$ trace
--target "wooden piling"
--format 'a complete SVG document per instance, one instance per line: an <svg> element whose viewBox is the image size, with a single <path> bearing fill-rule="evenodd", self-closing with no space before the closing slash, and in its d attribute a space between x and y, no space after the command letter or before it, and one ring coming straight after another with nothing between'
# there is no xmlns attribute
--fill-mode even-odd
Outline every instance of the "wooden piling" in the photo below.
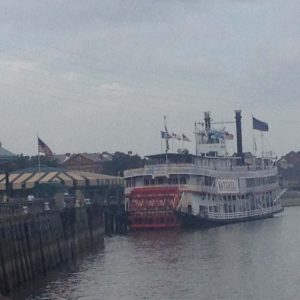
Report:
<svg viewBox="0 0 300 300"><path fill-rule="evenodd" d="M68 208L61 210L43 211L37 214L28 214L16 216L11 216L8 218L0 218L0 294L7 295L16 287L25 282L36 278L42 274L54 269L64 263L69 262L93 247L104 245L104 235L103 210L100 205L94 204L89 206Z"/></svg>

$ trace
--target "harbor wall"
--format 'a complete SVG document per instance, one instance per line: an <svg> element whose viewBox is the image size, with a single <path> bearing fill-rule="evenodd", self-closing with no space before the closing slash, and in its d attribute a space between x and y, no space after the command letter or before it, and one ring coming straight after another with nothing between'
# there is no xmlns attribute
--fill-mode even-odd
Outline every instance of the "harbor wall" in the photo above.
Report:
<svg viewBox="0 0 300 300"><path fill-rule="evenodd" d="M97 204L93 204L88 206L67 208L60 210L53 210L40 212L36 214L27 214L15 216L11 216L7 218L0 218L0 294L7 295L24 282L32 280L66 263L71 262L91 248L104 246L103 206Z"/></svg>

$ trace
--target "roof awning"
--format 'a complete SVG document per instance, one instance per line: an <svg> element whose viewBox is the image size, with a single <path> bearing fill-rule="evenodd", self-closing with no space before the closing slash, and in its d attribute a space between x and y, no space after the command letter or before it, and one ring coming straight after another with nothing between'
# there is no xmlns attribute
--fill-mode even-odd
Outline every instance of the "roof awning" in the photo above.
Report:
<svg viewBox="0 0 300 300"><path fill-rule="evenodd" d="M11 184L13 190L30 189L34 188L38 184L47 184L60 183L70 188L71 187L83 188L89 186L89 187L106 186L114 186L116 185L123 186L123 178L119 177L95 173L88 172L74 171L63 171L58 169L58 171L53 171L53 169L50 171L36 171L19 172L13 173L9 175L9 181ZM5 174L0 174L0 191L6 190L6 185Z"/></svg>

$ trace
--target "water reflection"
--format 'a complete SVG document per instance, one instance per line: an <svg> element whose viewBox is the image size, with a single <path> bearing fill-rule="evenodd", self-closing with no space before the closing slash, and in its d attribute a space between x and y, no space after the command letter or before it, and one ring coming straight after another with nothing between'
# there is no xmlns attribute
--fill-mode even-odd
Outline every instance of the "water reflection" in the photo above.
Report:
<svg viewBox="0 0 300 300"><path fill-rule="evenodd" d="M41 284L40 289L33 294L25 296L15 296L18 300L32 299L135 299L297 299L300 292L298 271L300 267L300 256L298 252L300 245L300 238L298 233L300 208L288 208L283 215L275 217L271 219L198 230L177 230L134 232L126 236L116 236L106 239L106 248L85 259L76 270L69 271L65 270L55 275L56 280L50 277L46 284Z"/></svg>

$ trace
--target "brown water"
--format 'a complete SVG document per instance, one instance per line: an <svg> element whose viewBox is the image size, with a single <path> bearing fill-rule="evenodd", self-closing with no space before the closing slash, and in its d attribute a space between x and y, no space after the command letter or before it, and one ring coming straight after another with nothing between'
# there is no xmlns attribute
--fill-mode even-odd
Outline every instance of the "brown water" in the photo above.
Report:
<svg viewBox="0 0 300 300"><path fill-rule="evenodd" d="M105 240L106 248L90 256L81 262L79 267L72 271L62 271L38 284L33 291L28 289L14 299L49 299L53 300L66 299L177 299L300 299L300 207L295 207L286 208L284 213L271 219L235 224L214 228L188 231L184 230L152 231L131 233L126 236L114 236Z"/></svg>

